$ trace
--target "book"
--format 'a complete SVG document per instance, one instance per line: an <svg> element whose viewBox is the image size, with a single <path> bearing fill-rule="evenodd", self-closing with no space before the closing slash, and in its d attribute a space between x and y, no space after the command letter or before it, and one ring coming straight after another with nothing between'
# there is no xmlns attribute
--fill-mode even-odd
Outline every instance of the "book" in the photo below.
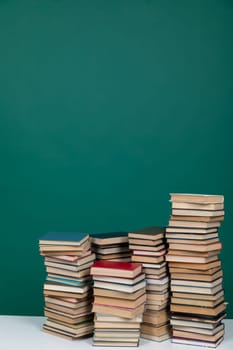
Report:
<svg viewBox="0 0 233 350"><path fill-rule="evenodd" d="M198 274L190 273L174 273L170 271L172 279L190 280L193 281L202 281L211 282L223 276L223 273L221 269L217 270L214 274L207 274L209 275L204 274L200 274L200 270Z"/></svg>
<svg viewBox="0 0 233 350"><path fill-rule="evenodd" d="M202 203L203 204L195 203L177 202L173 202L175 201L171 202L172 209L186 209L199 210L214 211L219 210L223 210L224 208L224 204L222 203L206 203L208 204Z"/></svg>
<svg viewBox="0 0 233 350"><path fill-rule="evenodd" d="M219 305L209 307L197 306L190 305L176 304L172 303L171 306L171 311L174 312L180 312L184 313L201 315L216 316L222 312L226 309L226 305L224 303L220 303Z"/></svg>
<svg viewBox="0 0 233 350"><path fill-rule="evenodd" d="M225 215L224 210L200 210L182 209L173 209L172 212L172 217L177 216L200 217L206 217L210 218L215 217L220 217Z"/></svg>
<svg viewBox="0 0 233 350"><path fill-rule="evenodd" d="M102 347L112 347L116 346L121 347L137 347L138 345L138 340L136 341L121 341L119 340L115 342L113 341L98 341L94 339L93 342L93 346Z"/></svg>
<svg viewBox="0 0 233 350"><path fill-rule="evenodd" d="M95 303L97 303L99 305L113 306L118 307L135 308L139 306L146 301L146 294L143 294L138 298L134 300L121 299L111 298L103 296L95 296Z"/></svg>
<svg viewBox="0 0 233 350"><path fill-rule="evenodd" d="M75 286L71 286L58 284L56 283L48 282L44 284L44 290L51 291L67 292L74 293L82 293L80 294L87 292L90 287L88 286L81 286L83 287Z"/></svg>
<svg viewBox="0 0 233 350"><path fill-rule="evenodd" d="M189 239L173 238L168 238L167 241L169 245L173 243L174 244L182 244L205 245L216 243L219 243L219 238L213 238L205 240L204 239L200 240L198 239L193 240Z"/></svg>
<svg viewBox="0 0 233 350"><path fill-rule="evenodd" d="M164 256L166 252L166 250L165 249L161 249L161 250L153 252L154 251L148 251L145 253L145 251L141 250L135 250L133 251L133 255L139 256L140 255L145 256L146 253L147 256L153 256L151 257L156 256L154 257L159 256L157 257L162 256Z"/></svg>
<svg viewBox="0 0 233 350"><path fill-rule="evenodd" d="M224 296L222 295L221 297L215 300L209 300L193 299L187 298L189 299L181 298L177 298L173 297L171 298L171 302L172 304L187 305L197 306L208 307L214 307L223 302L224 302Z"/></svg>
<svg viewBox="0 0 233 350"><path fill-rule="evenodd" d="M212 251L221 250L222 246L223 245L219 242L215 243L205 244L201 245L191 244L173 243L170 243L169 245L169 249L172 250L184 250L190 252L188 251L201 252L207 252Z"/></svg>
<svg viewBox="0 0 233 350"><path fill-rule="evenodd" d="M205 229L209 229L211 228L216 230L219 226L220 228L220 222L216 221L212 222L198 221L180 220L175 219L171 218L169 221L169 227L174 228L176 228L176 232L182 228L188 228L188 231L196 229L202 229L202 231ZM188 217L184 218L187 219L187 218Z"/></svg>
<svg viewBox="0 0 233 350"><path fill-rule="evenodd" d="M175 285L171 284L171 291L174 292L188 293L199 294L207 294L211 296L222 290L222 285L220 284L213 287L203 287L193 286Z"/></svg>
<svg viewBox="0 0 233 350"><path fill-rule="evenodd" d="M147 254L147 251L152 252L158 252L165 249L165 244L163 244L165 243L154 246L149 246L139 245L129 244L129 248L132 250L136 250L145 251L145 254Z"/></svg>
<svg viewBox="0 0 233 350"><path fill-rule="evenodd" d="M112 262L114 261L105 261L99 260L101 261L96 261L91 268L91 275L112 276L116 276L117 278L120 274L121 277L133 278L142 272L142 265L138 263Z"/></svg>
<svg viewBox="0 0 233 350"><path fill-rule="evenodd" d="M218 347L218 346L223 340L223 336L219 338L216 342L212 341L214 342L192 340L190 339L181 338L173 336L172 339L172 343L178 344L182 344L196 346L201 346L205 347L214 348Z"/></svg>
<svg viewBox="0 0 233 350"><path fill-rule="evenodd" d="M121 284L132 285L138 284L136 283L140 282L145 279L145 275L146 274L142 273L141 274L135 277L134 279L130 278L113 277L105 276L100 276L96 275L95 277L95 281L106 282Z"/></svg>
<svg viewBox="0 0 233 350"><path fill-rule="evenodd" d="M42 245L60 245L65 246L63 245L79 246L89 239L89 234L80 232L48 232L39 240L39 244Z"/></svg>
<svg viewBox="0 0 233 350"><path fill-rule="evenodd" d="M161 239L164 237L165 227L160 227L152 226L150 227L146 227L146 228L133 231L129 232L128 235L129 238L134 238L139 239L139 238L143 239L152 240L157 239Z"/></svg>
<svg viewBox="0 0 233 350"><path fill-rule="evenodd" d="M217 230L216 232L208 234L202 234L184 233L177 233L171 232L173 233L167 233L166 236L167 241L172 240L176 240L176 241L180 240L193 241L195 240L195 242L198 241L206 241L215 239L219 239Z"/></svg>
<svg viewBox="0 0 233 350"><path fill-rule="evenodd" d="M46 268L46 272L49 274L54 274L54 275L70 277L77 278L82 278L90 275L90 267L79 271L75 271L65 270L60 268L56 268L47 266Z"/></svg>
<svg viewBox="0 0 233 350"><path fill-rule="evenodd" d="M224 292L223 289L219 288L221 289L217 291L217 292L211 295L201 293L195 294L197 293L185 292L174 292L172 295L173 299L174 298L191 299L192 300L196 299L209 301L215 301L224 296Z"/></svg>
<svg viewBox="0 0 233 350"><path fill-rule="evenodd" d="M196 203L200 204L201 203L205 204L220 203L224 203L224 196L222 195L211 195L197 194L193 194L179 193L181 194L175 193L171 193L170 196L172 202L177 202L192 203Z"/></svg>
<svg viewBox="0 0 233 350"><path fill-rule="evenodd" d="M208 223L212 223L216 224L224 220L224 215L218 216L211 216L213 217L207 216L188 216L182 215L184 216L176 215L172 215L170 218L171 220L176 221L181 221L196 222L201 223L203 222Z"/></svg>
<svg viewBox="0 0 233 350"><path fill-rule="evenodd" d="M130 293L107 289L98 288L94 286L94 295L96 296L100 296L120 299L135 300L145 293L145 289L143 288L135 292L130 294Z"/></svg>
<svg viewBox="0 0 233 350"><path fill-rule="evenodd" d="M175 226L170 226L166 228L166 238L168 237L167 233L174 234L182 233L187 234L192 234L196 235L199 234L205 234L207 235L213 233L217 234L218 227L206 228L197 227L193 228L189 223L188 225L191 227L187 227L187 222L185 220L184 222L186 225L186 227L179 227L176 222L173 221L172 223L173 225L177 225L177 227ZM179 223L180 225L180 222ZM219 225L220 227L220 224Z"/></svg>
<svg viewBox="0 0 233 350"><path fill-rule="evenodd" d="M193 270L192 269L196 270L196 269L204 271L206 271L214 268L221 267L221 263L220 260L216 259L213 261L212 261L204 263L194 263L196 262L185 263L185 268ZM184 266L184 264L182 262L172 261L170 260L169 264L169 268L183 268Z"/></svg>
<svg viewBox="0 0 233 350"><path fill-rule="evenodd" d="M105 245L116 244L123 243L127 243L128 241L128 232L109 232L107 233L91 233L91 240L93 244L104 246Z"/></svg>
<svg viewBox="0 0 233 350"><path fill-rule="evenodd" d="M195 263L199 265L200 264L206 264L210 262L212 262L216 260L216 256L205 257L191 256L177 255L173 254L173 255L169 252L166 256L166 261L171 262L175 262L180 263L178 262L187 263ZM200 266L197 267L200 268Z"/></svg>
<svg viewBox="0 0 233 350"><path fill-rule="evenodd" d="M144 262L147 263L154 263L156 264L164 261L164 257L162 256L153 256L133 255L131 259L133 263L134 262L139 262L143 264Z"/></svg>
<svg viewBox="0 0 233 350"><path fill-rule="evenodd" d="M145 280L139 282L133 285L129 285L117 283L104 282L100 281L94 280L94 288L107 289L123 292L128 293L133 293L141 289L144 289L146 285L146 284Z"/></svg>
<svg viewBox="0 0 233 350"><path fill-rule="evenodd" d="M124 307L125 308L121 307L122 308L112 306L104 305L99 305L95 303L94 302L92 311L95 312L101 312L112 315L127 318L132 318L136 316L144 311L144 303L143 303L136 308L132 308L132 309Z"/></svg>

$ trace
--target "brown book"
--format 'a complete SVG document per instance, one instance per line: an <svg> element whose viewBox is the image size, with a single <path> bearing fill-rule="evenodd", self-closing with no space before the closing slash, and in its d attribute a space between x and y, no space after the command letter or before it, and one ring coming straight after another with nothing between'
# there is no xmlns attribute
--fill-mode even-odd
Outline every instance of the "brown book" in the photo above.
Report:
<svg viewBox="0 0 233 350"><path fill-rule="evenodd" d="M164 261L164 257L163 256L155 257L147 256L137 255L133 255L131 259L133 263L134 262L138 262L143 263L145 262L150 263L154 263L156 264Z"/></svg>
<svg viewBox="0 0 233 350"><path fill-rule="evenodd" d="M149 323L154 325L154 326L162 324L167 323L169 318L169 313L167 309L166 308L164 309L165 310L155 311L146 310L143 315L143 322Z"/></svg>
<svg viewBox="0 0 233 350"><path fill-rule="evenodd" d="M164 266L161 268L149 268L143 267L142 272L148 275L153 275L158 277L159 278L165 274L167 274L167 268L168 267Z"/></svg>
<svg viewBox="0 0 233 350"><path fill-rule="evenodd" d="M128 341L126 342L120 340L115 342L111 341L97 341L94 337L93 342L93 346L100 347L111 347L115 346L120 347L137 347L138 345L138 340L131 342Z"/></svg>
<svg viewBox="0 0 233 350"><path fill-rule="evenodd" d="M114 329L140 329L140 322L114 322ZM112 329L113 327L113 326L112 322L95 321L95 329Z"/></svg>
<svg viewBox="0 0 233 350"><path fill-rule="evenodd" d="M132 318L136 316L144 311L144 304L133 309L125 308L114 307L110 306L100 305L94 303L93 306L93 310L91 311L96 312L103 313L112 315L127 318Z"/></svg>
<svg viewBox="0 0 233 350"><path fill-rule="evenodd" d="M206 271L214 268L221 267L221 263L220 260L216 259L213 261L212 261L204 263L186 263L185 266L185 268L190 269L192 269L197 270L195 269L202 270L206 270ZM183 268L184 266L184 264L181 262L172 261L170 262L169 263L169 268Z"/></svg>
<svg viewBox="0 0 233 350"><path fill-rule="evenodd" d="M195 340L202 341L210 341L211 343L216 341L224 335L224 330L221 331L214 335L208 335L200 334L189 332L173 330L173 336L175 337L179 337L185 339Z"/></svg>
<svg viewBox="0 0 233 350"><path fill-rule="evenodd" d="M223 276L223 273L221 269L216 272L216 273L208 275L204 274L184 273L174 273L170 272L171 274L171 279L177 279L195 281L202 281L211 282Z"/></svg>
<svg viewBox="0 0 233 350"><path fill-rule="evenodd" d="M185 274L190 274L188 275L197 274L205 275L207 276L212 275L221 270L221 267L219 266L215 267L217 268L213 268L208 270L204 270L194 269L184 268L180 267L180 268L175 267L171 267L169 268L170 274L174 273Z"/></svg>
<svg viewBox="0 0 233 350"><path fill-rule="evenodd" d="M217 293L222 290L222 285L220 284L216 286L211 288L207 288L195 286L189 286L171 285L171 290L172 292L189 293L197 294L212 295Z"/></svg>
<svg viewBox="0 0 233 350"><path fill-rule="evenodd" d="M214 195L196 194L176 193L171 193L170 196L172 202L194 203L201 204L224 203L224 196L222 195Z"/></svg>
<svg viewBox="0 0 233 350"><path fill-rule="evenodd" d="M220 298L224 296L224 292L223 289L219 289L221 290L219 291L215 294L210 295L206 294L189 293L181 292L174 292L172 293L172 297L177 298L185 299L189 299L193 300L194 299L205 300L214 301L219 299Z"/></svg>
<svg viewBox="0 0 233 350"><path fill-rule="evenodd" d="M200 234L184 233L186 232L180 233L168 233L166 234L166 238L168 242L172 241L172 240L178 243L183 240L186 241L191 242L189 241L194 241L194 244L202 244L202 242L207 242L211 243L218 239L219 242L218 234L217 230L216 232L208 234L203 234L205 233Z"/></svg>
<svg viewBox="0 0 233 350"><path fill-rule="evenodd" d="M154 302L150 304L151 303L146 303L145 307L145 311L146 310L158 311L163 309L168 305L168 301L165 302L161 304L155 304Z"/></svg>
<svg viewBox="0 0 233 350"><path fill-rule="evenodd" d="M173 312L177 312L194 314L212 316L216 316L222 312L226 309L226 305L223 303L214 307L202 307L189 305L185 305L181 304L181 305L172 303L170 307L170 310Z"/></svg>
<svg viewBox="0 0 233 350"><path fill-rule="evenodd" d="M169 333L171 329L170 324L168 324L168 323L159 327L155 327L151 324L147 323L142 323L141 326L141 332L147 334L155 335L156 336L160 336L164 334Z"/></svg>
<svg viewBox="0 0 233 350"><path fill-rule="evenodd" d="M65 292L59 291L48 290L44 289L44 295L47 296L53 296L60 297L71 298L82 299L86 298L91 295L91 292L89 291L85 293L81 294L69 292Z"/></svg>
<svg viewBox="0 0 233 350"><path fill-rule="evenodd" d="M221 223L219 221L213 222L198 221L192 220L194 221L186 220L181 220L170 218L169 223L169 227L171 227L176 228L175 231L178 232L179 232L177 228L184 228L188 228L187 232L195 229L200 229L204 230L212 228L216 229L216 228L220 227ZM187 217L186 218L187 220Z"/></svg>
<svg viewBox="0 0 233 350"><path fill-rule="evenodd" d="M172 209L172 215L175 216L186 216L191 217L195 216L198 217L209 217L207 218L219 217L224 216L224 210L206 210L188 209Z"/></svg>
<svg viewBox="0 0 233 350"><path fill-rule="evenodd" d="M133 238L140 239L138 238L151 240L156 239L161 239L164 237L165 229L164 227L146 227L146 228L127 233L129 234L128 235L129 239Z"/></svg>
<svg viewBox="0 0 233 350"><path fill-rule="evenodd" d="M174 286L187 286L187 287L191 286L196 287L211 288L215 287L221 283L222 283L223 279L221 278L219 278L211 282L203 281L186 280L178 279L172 279L171 281L171 285Z"/></svg>
<svg viewBox="0 0 233 350"><path fill-rule="evenodd" d="M62 313L55 311L57 312L50 310L46 310L45 308L44 315L47 317L54 320L71 324L74 324L88 320L90 320L90 314L81 315L76 317L72 317L69 315L64 314L64 316ZM92 319L92 316L91 317Z"/></svg>
<svg viewBox="0 0 233 350"><path fill-rule="evenodd" d="M203 240L197 239L192 239L194 240L187 238L188 239L174 238L167 238L167 243L168 241L169 245L171 244L180 244L197 245L206 245L220 242L218 237L211 239L201 239Z"/></svg>
<svg viewBox="0 0 233 350"><path fill-rule="evenodd" d="M185 305L192 306L208 307L213 308L220 304L224 302L224 298L222 295L221 297L215 300L208 300L194 299L190 299L178 298L172 297L171 300L171 304Z"/></svg>
<svg viewBox="0 0 233 350"><path fill-rule="evenodd" d="M164 301L168 299L169 297L169 293L167 292L163 294L159 294L152 292L148 292L146 295L147 301L149 302L153 302L151 301L156 302L157 300L161 301Z"/></svg>
<svg viewBox="0 0 233 350"><path fill-rule="evenodd" d="M205 252L216 251L221 250L222 246L223 245L219 242L217 242L219 243L198 245L194 244L187 244L173 243L169 244L169 249L174 250L181 250L199 252Z"/></svg>
<svg viewBox="0 0 233 350"><path fill-rule="evenodd" d="M176 202L172 202L172 209L184 209L195 210L210 211L223 210L224 208L224 204L222 203L212 203L204 204L194 203Z"/></svg>
<svg viewBox="0 0 233 350"><path fill-rule="evenodd" d="M93 297L91 296L88 297L80 300L81 299L71 298L59 298L55 297L45 296L45 301L46 303L50 303L54 305L58 305L72 309L76 309L87 305L91 304L93 300Z"/></svg>
<svg viewBox="0 0 233 350"><path fill-rule="evenodd" d="M207 217L203 216L184 216L172 215L170 218L170 220L176 221L180 221L197 222L215 223L216 223L220 222L224 220L224 216Z"/></svg>
<svg viewBox="0 0 233 350"><path fill-rule="evenodd" d="M96 253L96 258L101 260L104 259L109 260L119 258L126 258L131 256L131 252L126 252L128 253L122 253L108 254L104 255Z"/></svg>
<svg viewBox="0 0 233 350"><path fill-rule="evenodd" d="M171 336L171 334L170 333L166 333L160 336L157 336L145 333L141 333L141 338L147 339L152 341L161 342L162 342L169 339Z"/></svg>
<svg viewBox="0 0 233 350"><path fill-rule="evenodd" d="M215 257L216 260L218 258L216 257L220 254L220 250L216 251L203 252L195 251L179 250L175 250L169 249L169 254L175 256L175 255L179 256L194 257L206 258L207 257Z"/></svg>
<svg viewBox="0 0 233 350"><path fill-rule="evenodd" d="M165 246L163 242L161 241L158 245L154 246L147 246L139 245L129 244L129 248L132 250L142 250L140 251L144 250L146 255L147 251L148 251L152 252L151 251L155 252L165 249Z"/></svg>
<svg viewBox="0 0 233 350"><path fill-rule="evenodd" d="M167 235L171 235L175 234L175 235L179 234L183 234L188 235L186 234L195 235L205 235L216 234L217 232L217 227L209 228L201 228L195 227L197 228L187 227L173 227L174 225L171 226L166 228L166 238L167 236ZM184 224L187 225L187 223L188 222L184 221ZM176 223L177 225L177 222L173 222ZM180 225L180 222L179 223ZM195 223L196 225L196 222Z"/></svg>
<svg viewBox="0 0 233 350"><path fill-rule="evenodd" d="M46 308L52 310L58 311L75 316L76 315L82 314L88 312L86 313L90 313L92 308L92 301L90 301L90 303L84 306L74 309L62 306L59 305L46 302L45 305Z"/></svg>
<svg viewBox="0 0 233 350"><path fill-rule="evenodd" d="M94 295L97 296L113 298L116 298L130 300L135 300L137 299L144 294L145 294L145 289L141 289L133 293L129 293L121 292L113 290L110 290L98 288L94 288Z"/></svg>
<svg viewBox="0 0 233 350"><path fill-rule="evenodd" d="M81 339L89 337L91 337L93 332L93 326L91 326L88 328L82 329L78 332L74 333L66 332L56 328L50 326L44 325L43 327L43 331L46 333L53 335L59 336L59 337L70 340L77 339Z"/></svg>
<svg viewBox="0 0 233 350"><path fill-rule="evenodd" d="M181 331L186 331L194 333L210 335L214 335L218 333L218 332L223 330L225 325L220 323L217 327L213 328L206 329L204 326L205 326L205 324L201 326L204 328L196 327L195 328L195 324L190 325L186 326L187 325L179 326L173 326L173 329Z"/></svg>
<svg viewBox="0 0 233 350"><path fill-rule="evenodd" d="M162 239L150 240L142 239L138 239L130 238L130 245L137 245L142 246L140 245L147 246L158 246L158 245L163 243L163 240Z"/></svg>
<svg viewBox="0 0 233 350"><path fill-rule="evenodd" d="M128 300L112 298L99 296L95 296L94 302L98 304L99 305L113 306L117 307L135 308L139 306L146 301L146 293L135 300Z"/></svg>
<svg viewBox="0 0 233 350"><path fill-rule="evenodd" d="M216 317L209 317L194 315L182 314L180 315L176 314L172 314L171 319L172 323L174 320L190 321L198 323L204 323L205 326L202 326L207 328L210 325L212 325L212 328L219 324L226 316L226 313L224 312L222 313Z"/></svg>
<svg viewBox="0 0 233 350"><path fill-rule="evenodd" d="M90 268L85 269L77 272L76 271L72 271L56 268L47 266L46 268L46 272L49 274L54 274L54 275L70 277L75 278L82 278L90 275Z"/></svg>
<svg viewBox="0 0 233 350"><path fill-rule="evenodd" d="M216 256L205 257L191 256L178 255L172 254L171 255L170 252L166 255L166 261L170 262L183 263L198 264L198 268L199 268L199 264L207 264L211 262L216 261Z"/></svg>

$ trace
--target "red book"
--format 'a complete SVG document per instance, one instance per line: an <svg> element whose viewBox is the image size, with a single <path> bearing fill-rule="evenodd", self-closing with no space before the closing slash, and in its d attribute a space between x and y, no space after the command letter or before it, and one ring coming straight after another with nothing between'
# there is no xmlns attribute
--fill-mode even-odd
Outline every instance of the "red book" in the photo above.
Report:
<svg viewBox="0 0 233 350"><path fill-rule="evenodd" d="M91 271L91 275L108 276L128 278L133 278L140 274L142 270L142 264L138 263L124 262L119 262L104 260L100 260L95 262L92 266Z"/></svg>

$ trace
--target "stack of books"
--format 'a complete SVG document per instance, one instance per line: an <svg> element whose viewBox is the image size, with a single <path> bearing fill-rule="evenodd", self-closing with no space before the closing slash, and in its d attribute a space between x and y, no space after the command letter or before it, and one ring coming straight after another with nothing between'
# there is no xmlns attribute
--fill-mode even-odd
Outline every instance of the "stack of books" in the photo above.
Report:
<svg viewBox="0 0 233 350"><path fill-rule="evenodd" d="M48 333L61 336L68 339L75 339L93 334L93 315L92 310L93 294L92 287L93 283L90 274L90 268L94 261L95 257L90 248L90 239L88 234L82 233L63 233L51 232L42 237L39 242L40 248L40 253L45 259L45 264L47 273L47 277L44 286L45 306L44 313L47 319L43 326L43 330Z"/></svg>
<svg viewBox="0 0 233 350"><path fill-rule="evenodd" d="M226 304L224 301L224 292L222 287L223 275L221 267L221 263L218 257L222 247L218 235L218 229L224 217L224 197L211 195L171 194L172 214L166 231L166 235L169 246L169 250L166 258L169 263L169 267L171 278L171 320L173 337L172 340L175 343L215 347L223 340L224 334L224 326L221 321L226 316L225 312Z"/></svg>
<svg viewBox="0 0 233 350"><path fill-rule="evenodd" d="M91 273L94 281L94 295L93 312L95 312L94 333L94 340L93 345L98 346L138 346L140 334L140 326L146 298L145 289L145 276L142 272L142 265L137 263L123 262L117 262L104 260L100 260L95 262L91 269Z"/></svg>
<svg viewBox="0 0 233 350"><path fill-rule="evenodd" d="M111 232L109 233L92 233L91 236L92 250L96 255L96 259L99 260L122 261L129 262L131 261L131 253L129 249L128 242L128 232Z"/></svg>
<svg viewBox="0 0 233 350"><path fill-rule="evenodd" d="M147 227L147 228L128 233L129 239L129 247L133 250L132 259L133 262L138 262L142 264L146 279L146 300L145 311L143 315L143 322L141 326L141 336L144 338L156 341L162 341L168 339L170 336L169 310L169 279L167 265L165 261L166 248L165 239L165 228L161 227Z"/></svg>

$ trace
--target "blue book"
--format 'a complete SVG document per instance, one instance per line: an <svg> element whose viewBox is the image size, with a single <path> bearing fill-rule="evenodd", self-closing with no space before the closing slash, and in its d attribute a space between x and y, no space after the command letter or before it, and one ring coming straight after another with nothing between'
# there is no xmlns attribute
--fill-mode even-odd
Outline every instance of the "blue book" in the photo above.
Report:
<svg viewBox="0 0 233 350"><path fill-rule="evenodd" d="M56 245L67 243L71 243L73 246L73 244L80 245L90 238L88 233L78 232L48 232L48 233L41 237L40 241L38 242L41 244L58 244Z"/></svg>
<svg viewBox="0 0 233 350"><path fill-rule="evenodd" d="M107 233L92 233L90 234L91 238L93 244L102 245L117 244L128 243L128 232L109 232Z"/></svg>
<svg viewBox="0 0 233 350"><path fill-rule="evenodd" d="M47 276L46 280L50 282L53 282L61 284L77 286L83 287L84 286L91 285L93 282L91 277L88 279L82 282L80 281L64 278L55 277L49 276Z"/></svg>

